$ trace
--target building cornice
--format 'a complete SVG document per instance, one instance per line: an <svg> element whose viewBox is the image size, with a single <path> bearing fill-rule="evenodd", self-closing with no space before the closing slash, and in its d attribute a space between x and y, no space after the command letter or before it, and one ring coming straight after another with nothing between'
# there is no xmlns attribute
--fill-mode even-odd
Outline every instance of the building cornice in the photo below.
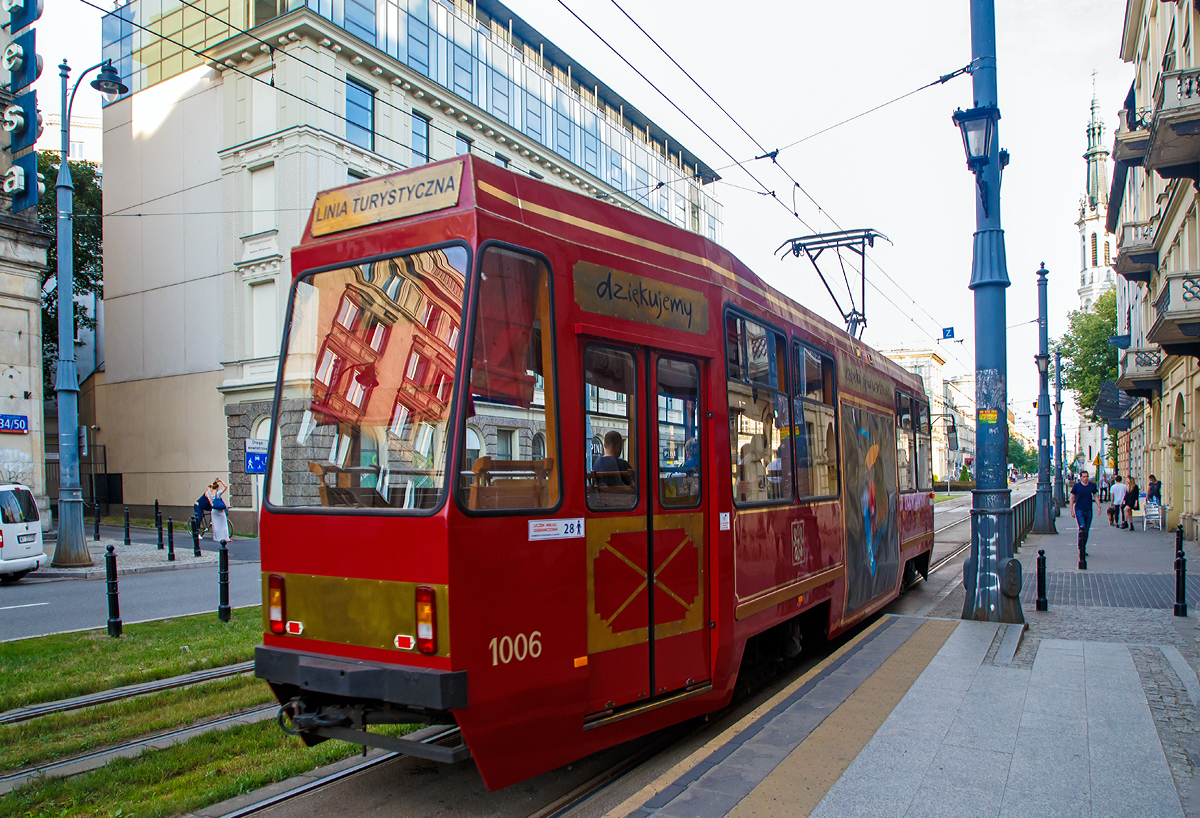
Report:
<svg viewBox="0 0 1200 818"><path fill-rule="evenodd" d="M1144 8L1145 0L1127 0L1126 5L1124 23L1121 41L1120 57L1124 62L1131 63L1135 62L1137 58L1137 42Z"/></svg>

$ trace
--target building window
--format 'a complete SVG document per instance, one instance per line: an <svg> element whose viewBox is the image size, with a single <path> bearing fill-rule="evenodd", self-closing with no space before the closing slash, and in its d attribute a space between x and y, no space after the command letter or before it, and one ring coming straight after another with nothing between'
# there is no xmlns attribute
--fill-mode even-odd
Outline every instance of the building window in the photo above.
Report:
<svg viewBox="0 0 1200 818"><path fill-rule="evenodd" d="M1111 265L1110 256L1110 242L1106 240L1104 247L1104 263L1106 267Z"/></svg>
<svg viewBox="0 0 1200 818"><path fill-rule="evenodd" d="M251 357L260 358L274 355L277 351L279 342L276 315L276 282L272 280L255 284L250 287L252 326L251 338L252 344Z"/></svg>
<svg viewBox="0 0 1200 818"><path fill-rule="evenodd" d="M1091 236L1091 266L1098 266L1098 243L1097 234L1094 232Z"/></svg>
<svg viewBox="0 0 1200 818"><path fill-rule="evenodd" d="M424 164L430 161L429 150L429 119L413 111L411 117L411 146L412 150L411 167Z"/></svg>
<svg viewBox="0 0 1200 818"><path fill-rule="evenodd" d="M460 133L457 133L455 139L455 155L465 155L471 153L472 144L472 140Z"/></svg>
<svg viewBox="0 0 1200 818"><path fill-rule="evenodd" d="M515 430L509 430L501 429L497 431L497 459L506 460L513 460Z"/></svg>
<svg viewBox="0 0 1200 818"><path fill-rule="evenodd" d="M478 459L484 452L481 442L481 437L475 429L467 428L465 438L465 463L469 470Z"/></svg>
<svg viewBox="0 0 1200 818"><path fill-rule="evenodd" d="M376 44L375 23L375 3L364 0L345 0L344 7L344 26L347 31L372 45Z"/></svg>
<svg viewBox="0 0 1200 818"><path fill-rule="evenodd" d="M374 113L374 91L352 79L346 80L346 140L368 151L374 151L373 117Z"/></svg>
<svg viewBox="0 0 1200 818"><path fill-rule="evenodd" d="M276 202L274 170L274 165L269 165L250 172L250 233L255 234L274 229L276 225Z"/></svg>
<svg viewBox="0 0 1200 818"><path fill-rule="evenodd" d="M540 433L535 435L532 441L532 460L541 460L545 458L546 454L546 445L544 436Z"/></svg>
<svg viewBox="0 0 1200 818"><path fill-rule="evenodd" d="M508 168L511 160L507 157L499 153L496 153L495 156L496 163L502 167Z"/></svg>

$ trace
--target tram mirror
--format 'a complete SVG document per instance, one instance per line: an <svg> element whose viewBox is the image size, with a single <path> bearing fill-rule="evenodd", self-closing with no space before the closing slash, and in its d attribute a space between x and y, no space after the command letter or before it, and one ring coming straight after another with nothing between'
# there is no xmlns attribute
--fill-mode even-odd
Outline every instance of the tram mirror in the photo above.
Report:
<svg viewBox="0 0 1200 818"><path fill-rule="evenodd" d="M947 445L949 450L954 451L959 450L959 446L957 428L952 420L947 431Z"/></svg>

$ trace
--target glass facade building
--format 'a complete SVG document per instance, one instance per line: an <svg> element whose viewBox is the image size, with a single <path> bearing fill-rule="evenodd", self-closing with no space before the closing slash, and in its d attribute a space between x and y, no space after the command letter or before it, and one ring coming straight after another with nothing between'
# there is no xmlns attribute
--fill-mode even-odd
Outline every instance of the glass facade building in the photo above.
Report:
<svg viewBox="0 0 1200 818"><path fill-rule="evenodd" d="M132 94L207 62L188 49L202 51L257 25L305 7L516 131L671 222L719 241L720 207L704 184L717 175L610 91L577 66L574 77L569 59L504 7L489 1L459 5L447 0L197 0L194 9L176 0L132 0L104 17L102 29L103 59L111 59ZM346 139L362 146L360 126L348 118ZM428 152L412 144L413 154Z"/></svg>

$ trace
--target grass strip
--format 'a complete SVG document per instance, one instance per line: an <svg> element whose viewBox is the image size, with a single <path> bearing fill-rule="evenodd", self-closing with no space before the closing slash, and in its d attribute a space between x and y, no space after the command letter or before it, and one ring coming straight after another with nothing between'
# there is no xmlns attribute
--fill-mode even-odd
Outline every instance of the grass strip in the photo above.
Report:
<svg viewBox="0 0 1200 818"><path fill-rule="evenodd" d="M962 494L957 495L945 494L935 494L934 499L934 504L938 503L958 497L962 497Z"/></svg>
<svg viewBox="0 0 1200 818"><path fill-rule="evenodd" d="M252 660L255 646L262 642L261 610L259 606L234 610L231 623L220 623L214 613L127 625L121 638L109 638L104 630L57 634L0 644L0 711L87 694L126 685L171 677L193 671Z"/></svg>
<svg viewBox="0 0 1200 818"><path fill-rule="evenodd" d="M73 756L147 735L181 728L270 702L274 698L265 682L250 676L240 676L134 698L77 711L55 714L12 725L0 725L0 772Z"/></svg>
<svg viewBox="0 0 1200 818"><path fill-rule="evenodd" d="M362 752L359 746L331 740L307 749L299 739L285 735L273 721L209 732L163 750L149 750L136 757L118 759L97 770L74 777L37 780L0 798L0 818L74 818L78 816L103 816L107 818L143 817L150 818L188 813ZM395 735L416 729L406 724L377 729Z"/></svg>

